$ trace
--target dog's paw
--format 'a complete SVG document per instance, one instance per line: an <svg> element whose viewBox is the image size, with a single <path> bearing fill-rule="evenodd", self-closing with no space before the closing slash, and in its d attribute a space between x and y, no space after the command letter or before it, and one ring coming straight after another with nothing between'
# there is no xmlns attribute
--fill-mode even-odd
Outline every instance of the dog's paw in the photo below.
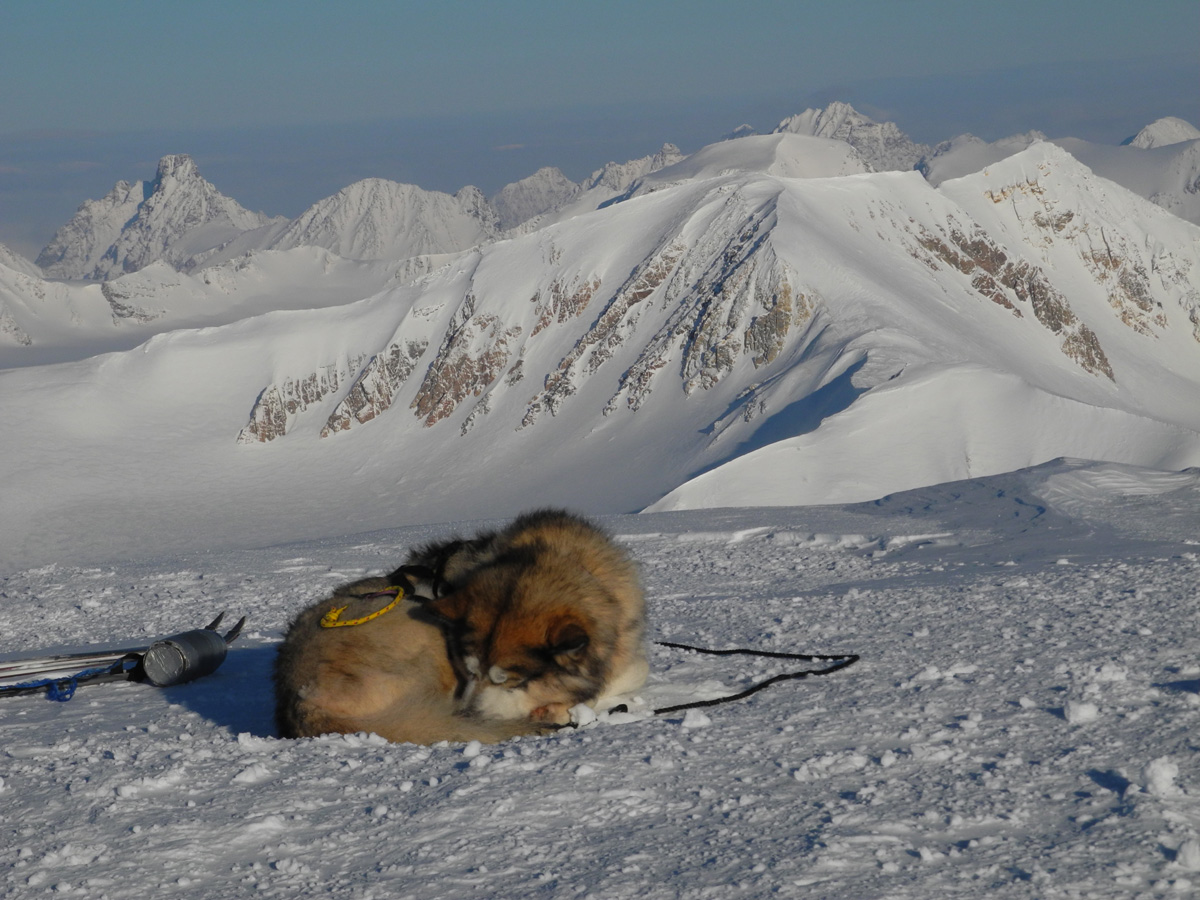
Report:
<svg viewBox="0 0 1200 900"><path fill-rule="evenodd" d="M551 703L534 709L530 714L530 718L533 722L541 724L562 726L571 724L570 708L564 703Z"/></svg>

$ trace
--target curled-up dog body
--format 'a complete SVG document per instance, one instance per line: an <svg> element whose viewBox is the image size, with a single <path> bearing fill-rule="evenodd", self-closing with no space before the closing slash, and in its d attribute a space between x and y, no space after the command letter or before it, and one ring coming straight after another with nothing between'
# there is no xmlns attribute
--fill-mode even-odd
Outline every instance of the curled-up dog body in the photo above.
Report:
<svg viewBox="0 0 1200 900"><path fill-rule="evenodd" d="M520 735L546 733L570 722L570 709L581 702L603 710L619 695L639 689L648 674L644 642L644 602L634 562L606 534L585 520L565 512L541 511L521 516L504 529L467 539L455 538L418 548L387 578L369 578L341 587L330 597L304 610L290 625L275 665L276 719L281 736L289 737L370 731L396 742L430 743L442 740L496 742Z"/></svg>

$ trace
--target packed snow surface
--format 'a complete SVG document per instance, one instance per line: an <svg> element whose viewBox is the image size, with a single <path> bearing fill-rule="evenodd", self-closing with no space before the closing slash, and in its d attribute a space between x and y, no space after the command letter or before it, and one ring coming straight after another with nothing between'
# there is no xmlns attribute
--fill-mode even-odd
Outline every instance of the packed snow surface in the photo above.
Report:
<svg viewBox="0 0 1200 900"><path fill-rule="evenodd" d="M240 552L193 551L174 558L80 566L71 560L4 576L0 648L19 658L49 645L136 644L201 625L222 609L251 621L220 671L168 690L133 684L83 686L68 704L35 697L0 697L0 895L7 897L194 898L347 896L360 898L575 897L695 898L1184 897L1200 886L1200 644L1195 613L1200 573L1200 474L1063 460L1022 472L927 488L853 506L752 509L605 517L602 521L640 562L647 590L651 638L705 646L862 655L859 664L830 676L776 685L744 701L655 718L645 708L726 694L796 665L653 648L651 679L630 710L557 735L495 745L394 746L367 734L281 741L272 733L269 667L287 619L339 582L388 569L415 542L480 525L426 526Z"/></svg>

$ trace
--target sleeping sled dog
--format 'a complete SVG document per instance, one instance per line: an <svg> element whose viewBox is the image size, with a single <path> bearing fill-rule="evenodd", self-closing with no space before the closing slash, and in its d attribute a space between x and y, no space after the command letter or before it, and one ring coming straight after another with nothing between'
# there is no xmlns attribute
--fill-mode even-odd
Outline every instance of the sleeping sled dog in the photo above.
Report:
<svg viewBox="0 0 1200 900"><path fill-rule="evenodd" d="M544 733L570 722L569 709L582 702L604 710L614 696L640 688L648 672L644 642L644 600L633 561L601 531L581 518L558 510L526 513L501 531L430 544L411 552L405 564L385 578L368 578L338 588L332 596L302 611L289 627L275 663L276 721L282 737L368 731L395 742L432 743L441 740L495 742L525 734Z"/></svg>

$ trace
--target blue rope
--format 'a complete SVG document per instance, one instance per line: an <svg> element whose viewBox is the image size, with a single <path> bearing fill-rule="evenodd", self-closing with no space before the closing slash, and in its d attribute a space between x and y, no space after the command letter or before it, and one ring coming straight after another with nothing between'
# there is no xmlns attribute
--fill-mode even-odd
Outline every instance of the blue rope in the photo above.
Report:
<svg viewBox="0 0 1200 900"><path fill-rule="evenodd" d="M16 684L0 686L0 691L33 690L46 687L46 695L48 699L58 702L66 702L72 699L80 682L97 675L109 672L114 668L110 665L83 670L70 676L54 678L49 678Z"/></svg>

